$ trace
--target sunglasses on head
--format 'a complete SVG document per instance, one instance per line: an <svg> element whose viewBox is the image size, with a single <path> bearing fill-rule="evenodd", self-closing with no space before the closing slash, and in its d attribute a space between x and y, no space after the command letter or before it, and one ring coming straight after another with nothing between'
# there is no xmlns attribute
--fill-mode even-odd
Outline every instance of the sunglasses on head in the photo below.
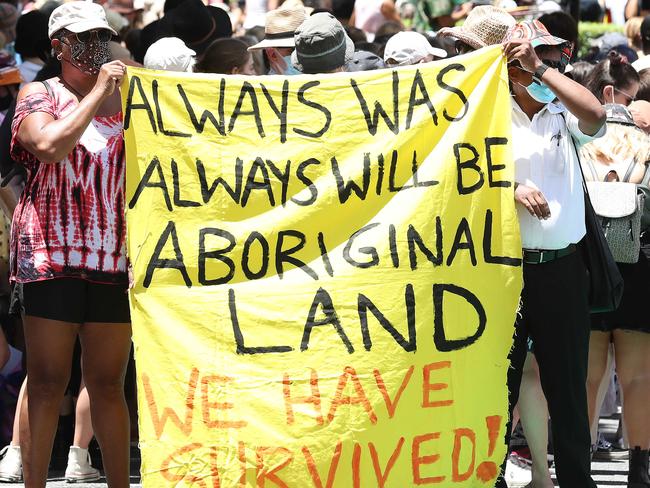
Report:
<svg viewBox="0 0 650 488"><path fill-rule="evenodd" d="M75 37L78 42L83 43L87 43L91 41L94 36L97 40L101 42L108 42L112 38L112 34L109 30L103 29L96 29L98 30L93 30L76 33L71 33L65 38Z"/></svg>

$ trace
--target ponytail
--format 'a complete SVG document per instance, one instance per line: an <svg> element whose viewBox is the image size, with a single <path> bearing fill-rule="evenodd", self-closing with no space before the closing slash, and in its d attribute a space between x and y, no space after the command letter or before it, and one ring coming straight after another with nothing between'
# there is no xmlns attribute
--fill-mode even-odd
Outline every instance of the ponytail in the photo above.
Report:
<svg viewBox="0 0 650 488"><path fill-rule="evenodd" d="M607 57L596 65L588 77L586 83L587 88L598 98L601 103L605 103L603 96L603 91L604 87L610 85L619 90L624 90L633 82L639 82L639 77L638 73L629 63L625 56L613 50L608 53Z"/></svg>

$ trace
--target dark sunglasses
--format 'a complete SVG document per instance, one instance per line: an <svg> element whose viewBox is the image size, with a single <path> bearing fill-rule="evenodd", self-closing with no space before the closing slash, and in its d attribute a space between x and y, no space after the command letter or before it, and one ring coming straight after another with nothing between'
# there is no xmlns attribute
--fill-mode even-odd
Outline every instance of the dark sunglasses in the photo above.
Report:
<svg viewBox="0 0 650 488"><path fill-rule="evenodd" d="M460 40L456 40L455 43L455 49L457 54L460 55L472 52L476 49L464 42Z"/></svg>
<svg viewBox="0 0 650 488"><path fill-rule="evenodd" d="M108 42L112 38L112 34L109 30L103 29L99 29L97 30L93 30L76 33L69 34L66 38L75 37L78 42L83 43L87 43L91 41L94 35L98 41L103 42Z"/></svg>
<svg viewBox="0 0 650 488"><path fill-rule="evenodd" d="M546 59L541 59L542 63L543 63L549 67L557 70L561 73L565 72L566 65L567 64L561 61L554 61Z"/></svg>

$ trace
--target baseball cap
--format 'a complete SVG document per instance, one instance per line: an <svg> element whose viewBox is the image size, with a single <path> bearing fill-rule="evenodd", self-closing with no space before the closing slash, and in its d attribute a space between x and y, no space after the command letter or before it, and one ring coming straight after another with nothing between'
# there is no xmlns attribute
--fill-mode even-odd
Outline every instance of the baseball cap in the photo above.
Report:
<svg viewBox="0 0 650 488"><path fill-rule="evenodd" d="M52 13L49 19L48 30L48 35L51 39L54 34L64 28L74 33L78 33L88 31L94 29L105 29L111 31L114 35L118 35L110 26L107 21L103 7L94 3L83 1L73 1L62 5L56 8Z"/></svg>
<svg viewBox="0 0 650 488"><path fill-rule="evenodd" d="M506 42L519 39L524 39L529 41L534 49L540 46L557 46L562 51L562 62L567 65L572 55L572 46L570 42L564 39L551 35L543 24L537 20L530 20L521 22L517 24L509 30L504 41Z"/></svg>
<svg viewBox="0 0 650 488"><path fill-rule="evenodd" d="M412 31L404 31L396 34L389 39L385 47L384 54L384 61L388 64L389 60L395 61L391 65L403 66L416 64L429 55L432 55L439 58L444 58L448 56L445 50L431 46L427 39L422 34Z"/></svg>
<svg viewBox="0 0 650 488"><path fill-rule="evenodd" d="M320 73L332 71L344 65L351 60L354 52L354 45L352 41L347 35L342 25L331 13L319 12L307 18L294 33L295 49L292 55L292 65L304 73Z"/></svg>
<svg viewBox="0 0 650 488"><path fill-rule="evenodd" d="M346 71L351 72L369 71L373 70L382 69L386 67L383 60L375 54L364 50L354 51L352 59L346 63Z"/></svg>

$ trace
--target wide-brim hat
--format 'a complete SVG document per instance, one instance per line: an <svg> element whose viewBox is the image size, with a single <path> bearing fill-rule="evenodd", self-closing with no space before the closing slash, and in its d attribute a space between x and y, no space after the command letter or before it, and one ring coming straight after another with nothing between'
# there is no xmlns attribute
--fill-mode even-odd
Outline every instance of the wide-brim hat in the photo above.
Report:
<svg viewBox="0 0 650 488"><path fill-rule="evenodd" d="M140 41L133 55L136 62L143 63L146 52L151 45L158 40L165 37L175 37L171 31L171 27L161 19L159 20L155 20L144 27L140 32Z"/></svg>
<svg viewBox="0 0 650 488"><path fill-rule="evenodd" d="M16 38L14 48L16 52L20 54L26 51L39 51L49 52L50 41L47 35L48 31L48 17L38 10L33 10L22 15L18 20L16 27Z"/></svg>
<svg viewBox="0 0 650 488"><path fill-rule="evenodd" d="M186 0L165 14L161 20L166 24L172 36L180 38L189 48L196 51L200 56L211 42L219 38L230 37L232 33L232 25L228 13L222 8L209 6L205 6L201 0Z"/></svg>
<svg viewBox="0 0 650 488"><path fill-rule="evenodd" d="M304 73L324 73L332 71L348 63L353 57L355 48L353 42L349 37L341 24L331 13L319 12L307 18L295 32L295 48L291 58L294 67Z"/></svg>
<svg viewBox="0 0 650 488"><path fill-rule="evenodd" d="M467 44L476 50L490 45L501 44L504 40L509 29L516 25L516 19L503 9L490 5L481 5L473 8L461 26L441 29L437 32L437 36L446 37L453 37Z"/></svg>
<svg viewBox="0 0 650 488"><path fill-rule="evenodd" d="M306 17L306 12L303 6L297 5L284 6L268 12L266 16L265 29L265 38L258 43L248 48L249 51L271 47L282 48L293 48L295 45L294 35L296 30L304 21Z"/></svg>
<svg viewBox="0 0 650 488"><path fill-rule="evenodd" d="M72 1L64 4L56 8L50 16L48 26L48 37L51 39L55 33L63 29L76 33L84 32L95 29L105 29L117 35L108 23L106 17L105 12L103 7L94 3L83 1Z"/></svg>

